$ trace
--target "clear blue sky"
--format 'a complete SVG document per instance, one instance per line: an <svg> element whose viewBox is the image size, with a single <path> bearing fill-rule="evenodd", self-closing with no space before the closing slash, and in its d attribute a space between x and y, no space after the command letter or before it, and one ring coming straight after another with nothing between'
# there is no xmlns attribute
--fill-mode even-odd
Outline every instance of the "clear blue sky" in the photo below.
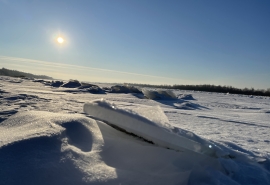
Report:
<svg viewBox="0 0 270 185"><path fill-rule="evenodd" d="M228 0L224 1L218 0L196 0L192 1L170 0L60 0L0 0L0 67L6 67L41 74L45 74L64 79L75 78L86 81L115 82L130 82L160 84L205 84L228 85L240 87L270 88L270 0L264 0ZM58 35L63 37L65 41L62 45L55 42Z"/></svg>

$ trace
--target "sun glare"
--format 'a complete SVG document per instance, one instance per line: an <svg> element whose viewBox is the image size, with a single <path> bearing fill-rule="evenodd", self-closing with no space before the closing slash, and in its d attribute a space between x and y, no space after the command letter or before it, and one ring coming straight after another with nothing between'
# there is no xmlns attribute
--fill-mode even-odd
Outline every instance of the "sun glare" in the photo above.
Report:
<svg viewBox="0 0 270 185"><path fill-rule="evenodd" d="M62 44L64 41L65 40L61 37L58 37L57 40L58 43Z"/></svg>

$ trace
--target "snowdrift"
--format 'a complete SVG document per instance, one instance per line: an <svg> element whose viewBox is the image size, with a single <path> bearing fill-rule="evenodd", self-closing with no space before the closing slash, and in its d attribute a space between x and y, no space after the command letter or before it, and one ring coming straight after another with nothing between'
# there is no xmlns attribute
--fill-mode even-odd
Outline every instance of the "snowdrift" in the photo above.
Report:
<svg viewBox="0 0 270 185"><path fill-rule="evenodd" d="M116 85L111 87L109 92L112 93L141 93L141 91L137 88L133 86L131 86L125 85L127 86L121 85Z"/></svg>
<svg viewBox="0 0 270 185"><path fill-rule="evenodd" d="M0 150L0 160L1 166L0 170L1 184L39 184L43 185L48 184L149 184L195 184L200 182L218 181L218 178L226 178L223 169L218 160L203 155L199 155L195 153L180 153L155 146L121 132L100 121L96 121L81 115L58 114L54 113L33 111L27 111L15 115L0 124L0 137L1 141ZM208 175L209 179L202 179L201 176L206 176L212 170L216 170L217 174L213 176ZM211 166L211 169L206 169L201 166ZM228 181L234 183L229 178Z"/></svg>
<svg viewBox="0 0 270 185"><path fill-rule="evenodd" d="M51 86L54 87L59 87L63 85L65 83L61 81L52 81Z"/></svg>
<svg viewBox="0 0 270 185"><path fill-rule="evenodd" d="M143 88L142 91L145 97L149 99L156 100L173 100L177 99L186 100L195 100L192 95L193 94L179 94L177 97L176 94L171 90L161 90L163 89L153 90Z"/></svg>
<svg viewBox="0 0 270 185"><path fill-rule="evenodd" d="M156 90L142 89L142 91L145 97L149 99L155 100L170 99L177 99L177 98L174 93L170 90L160 90L162 89Z"/></svg>
<svg viewBox="0 0 270 185"><path fill-rule="evenodd" d="M108 166L104 165L99 156L96 152L100 151L103 141L97 124L94 120L77 115L57 114L46 112L39 112L35 111L19 113L0 124L0 160L1 166L0 170L1 184L80 184L85 184L88 182L102 182L110 178L115 177L115 172Z"/></svg>
<svg viewBox="0 0 270 185"><path fill-rule="evenodd" d="M81 83L81 86L77 88L80 89L84 89L94 87L99 87L97 85L86 83Z"/></svg>
<svg viewBox="0 0 270 185"><path fill-rule="evenodd" d="M97 119L104 121L110 124L142 138L157 145L165 148L172 149L178 151L191 151L203 154L214 157L218 156L217 155L217 149L215 149L213 144L199 143L198 140L192 140L184 136L179 132L175 132L176 128L172 127L168 122L165 115L158 107L153 109L153 108L148 107L148 113L150 118L160 118L153 120L147 119L147 115L142 116L133 112L129 112L118 108L114 105L104 100L97 100L90 103L85 103L83 111Z"/></svg>
<svg viewBox="0 0 270 185"><path fill-rule="evenodd" d="M29 111L19 112L0 123L0 170L1 184L38 184L42 185L49 184L76 184L80 185L91 184L176 184L184 185L205 184L269 184L270 178L269 172L257 163L252 162L242 155L235 159L211 157L219 151L216 146L212 148L206 147L210 142L190 132L171 126L162 110L157 107L139 107L130 111L121 109L106 101L100 100L85 104L84 110L96 119L89 118L81 114L63 114L38 111ZM122 132L120 128L153 141L153 144L135 136ZM119 126L118 130L109 124Z"/></svg>
<svg viewBox="0 0 270 185"><path fill-rule="evenodd" d="M63 84L61 87L70 88L76 88L81 86L81 83L77 80L71 80L68 82Z"/></svg>
<svg viewBox="0 0 270 185"><path fill-rule="evenodd" d="M105 94L105 91L98 86L96 85L86 83L82 83L82 86L78 87L79 90L83 92L89 92L95 94Z"/></svg>

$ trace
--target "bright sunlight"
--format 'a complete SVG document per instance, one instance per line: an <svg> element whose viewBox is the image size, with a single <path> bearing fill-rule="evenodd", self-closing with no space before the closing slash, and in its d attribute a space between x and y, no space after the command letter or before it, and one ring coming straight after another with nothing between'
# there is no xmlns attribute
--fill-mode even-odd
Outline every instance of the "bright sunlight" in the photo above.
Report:
<svg viewBox="0 0 270 185"><path fill-rule="evenodd" d="M61 37L58 37L57 40L58 43L62 44L64 41L65 40Z"/></svg>

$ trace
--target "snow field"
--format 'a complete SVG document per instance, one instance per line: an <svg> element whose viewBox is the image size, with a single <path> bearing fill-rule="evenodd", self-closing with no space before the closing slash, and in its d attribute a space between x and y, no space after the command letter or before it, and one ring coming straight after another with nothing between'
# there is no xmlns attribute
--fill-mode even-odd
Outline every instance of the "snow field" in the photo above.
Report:
<svg viewBox="0 0 270 185"><path fill-rule="evenodd" d="M239 95L182 91L173 91L177 99L164 97L154 100L146 99L140 94L118 94L114 93L92 94L87 91L79 91L75 88L69 88L68 92L63 87L57 88L34 82L6 77L0 77L0 184L145 184L255 184L270 184L270 156L269 139L270 128L269 121L270 99L266 97L252 97ZM193 146L199 146L203 149L214 151L215 155L201 150ZM96 84L100 86L108 86L108 84ZM143 138L154 143L146 142ZM150 90L157 93L159 90Z"/></svg>

